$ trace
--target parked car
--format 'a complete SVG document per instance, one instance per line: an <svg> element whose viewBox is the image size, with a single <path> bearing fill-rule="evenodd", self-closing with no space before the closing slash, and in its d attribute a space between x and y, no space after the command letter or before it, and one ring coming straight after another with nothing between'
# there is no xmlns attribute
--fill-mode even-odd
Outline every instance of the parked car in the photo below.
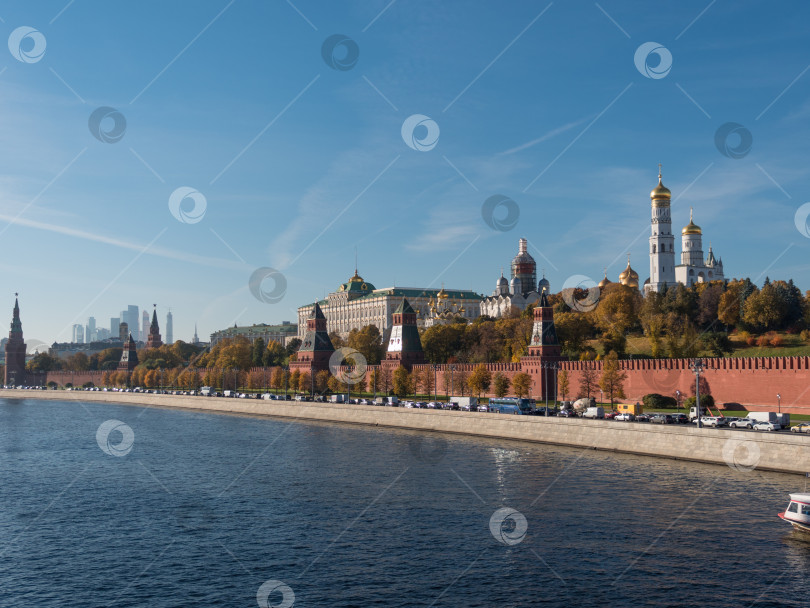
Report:
<svg viewBox="0 0 810 608"><path fill-rule="evenodd" d="M650 423L667 424L671 424L675 423L675 421L670 414L663 414L659 413L654 415L650 419Z"/></svg>
<svg viewBox="0 0 810 608"><path fill-rule="evenodd" d="M674 414L671 414L671 415L676 424L677 423L685 424L689 422L688 416L684 413L678 413Z"/></svg>
<svg viewBox="0 0 810 608"><path fill-rule="evenodd" d="M781 427L779 424L769 421L759 421L754 424L753 429L759 431L777 431L781 429Z"/></svg>
<svg viewBox="0 0 810 608"><path fill-rule="evenodd" d="M789 431L799 433L810 433L810 423L804 422L792 427Z"/></svg>
<svg viewBox="0 0 810 608"><path fill-rule="evenodd" d="M560 411L557 415L559 416L557 417L567 417L565 418L571 417L575 417L575 413L571 410L565 409Z"/></svg>
<svg viewBox="0 0 810 608"><path fill-rule="evenodd" d="M743 428L752 429L753 427L758 421L750 418L737 418L737 419L730 421L728 426L732 428Z"/></svg>
<svg viewBox="0 0 810 608"><path fill-rule="evenodd" d="M604 419L615 419L619 412L614 410L615 411L608 412L604 414Z"/></svg>
<svg viewBox="0 0 810 608"><path fill-rule="evenodd" d="M636 418L633 414L629 413L618 413L614 418L615 421L632 421L636 420Z"/></svg>
<svg viewBox="0 0 810 608"><path fill-rule="evenodd" d="M485 405L480 405L476 408L478 412L488 412L489 410L487 406Z"/></svg>
<svg viewBox="0 0 810 608"><path fill-rule="evenodd" d="M728 425L728 421L724 417L710 416L704 416L700 419L702 425L713 428L717 428Z"/></svg>
<svg viewBox="0 0 810 608"><path fill-rule="evenodd" d="M650 416L647 414L638 414L640 415L636 415L635 420L637 422L645 422L645 423L650 421Z"/></svg>

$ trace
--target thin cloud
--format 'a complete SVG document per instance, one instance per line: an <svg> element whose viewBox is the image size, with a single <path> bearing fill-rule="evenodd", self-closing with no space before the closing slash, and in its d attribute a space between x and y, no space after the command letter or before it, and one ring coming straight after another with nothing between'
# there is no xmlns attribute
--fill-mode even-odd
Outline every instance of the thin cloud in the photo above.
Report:
<svg viewBox="0 0 810 608"><path fill-rule="evenodd" d="M568 123L550 131L539 137L523 144L499 153L498 156L510 155L527 149L552 138L558 135L566 132L584 123L592 118L592 116L588 116L573 122Z"/></svg>
<svg viewBox="0 0 810 608"><path fill-rule="evenodd" d="M65 226L28 219L0 213L0 221L4 221L18 225L60 234L94 242L97 242L133 251L140 251L144 249L145 244L131 243L120 239L76 229ZM157 246L153 246L143 253L207 266L214 266L222 268L236 268L243 269L244 265L233 261L207 257Z"/></svg>

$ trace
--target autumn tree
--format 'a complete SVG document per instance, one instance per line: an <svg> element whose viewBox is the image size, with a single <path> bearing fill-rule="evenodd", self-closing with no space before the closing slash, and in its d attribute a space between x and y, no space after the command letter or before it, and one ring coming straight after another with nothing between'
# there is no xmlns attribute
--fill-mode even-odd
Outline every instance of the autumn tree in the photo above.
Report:
<svg viewBox="0 0 810 608"><path fill-rule="evenodd" d="M507 395L510 387L510 379L500 372L496 372L493 377L492 381L493 385L493 391L496 397L501 398Z"/></svg>
<svg viewBox="0 0 810 608"><path fill-rule="evenodd" d="M597 372L595 368L590 365L583 365L580 375L579 391L581 396L588 398L590 398L596 387L597 383Z"/></svg>
<svg viewBox="0 0 810 608"><path fill-rule="evenodd" d="M264 365L264 353L266 346L263 338L259 337L253 341L251 352L251 362L254 367L260 367Z"/></svg>
<svg viewBox="0 0 810 608"><path fill-rule="evenodd" d="M266 367L280 366L284 364L288 358L288 354L285 348L278 342L274 340L270 340L264 349L262 355L262 365Z"/></svg>
<svg viewBox="0 0 810 608"><path fill-rule="evenodd" d="M557 376L558 386L558 394L562 394L563 400L565 400L567 395L570 388L570 383L568 371L565 369L563 369L558 372Z"/></svg>
<svg viewBox="0 0 810 608"><path fill-rule="evenodd" d="M378 383L378 390L382 389L383 394L388 395L391 389L393 381L393 376L391 368L387 366L381 366L380 371Z"/></svg>
<svg viewBox="0 0 810 608"><path fill-rule="evenodd" d="M312 375L308 372L301 372L299 376L298 383L298 390L303 393L310 393L312 388Z"/></svg>
<svg viewBox="0 0 810 608"><path fill-rule="evenodd" d="M601 390L608 394L610 400L611 408L613 407L615 398L625 398L624 386L627 376L626 372L620 369L617 352L611 351L604 360L602 374L599 383Z"/></svg>
<svg viewBox="0 0 810 608"><path fill-rule="evenodd" d="M513 376L512 381L512 389L516 396L520 398L529 396L532 383L532 378L528 373L520 372Z"/></svg>
<svg viewBox="0 0 810 608"><path fill-rule="evenodd" d="M55 371L63 368L63 361L57 357L51 355L47 352L39 352L26 363L26 369L33 372L42 371Z"/></svg>
<svg viewBox="0 0 810 608"><path fill-rule="evenodd" d="M467 383L472 392L476 393L480 397L481 394L489 390L492 380L492 375L488 368L484 364L480 364L475 367L473 371L469 376Z"/></svg>
<svg viewBox="0 0 810 608"><path fill-rule="evenodd" d="M316 390L319 394L323 394L327 391L329 379L332 375L326 370L322 370L317 372L315 376L315 386Z"/></svg>

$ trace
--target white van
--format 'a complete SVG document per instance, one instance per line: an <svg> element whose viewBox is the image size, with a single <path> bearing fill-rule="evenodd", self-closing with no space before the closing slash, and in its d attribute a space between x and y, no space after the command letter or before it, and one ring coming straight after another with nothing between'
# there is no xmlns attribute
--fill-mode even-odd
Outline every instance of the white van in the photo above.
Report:
<svg viewBox="0 0 810 608"><path fill-rule="evenodd" d="M215 390L211 387L207 386L203 386L200 390L200 395L205 396L212 396L215 394Z"/></svg>
<svg viewBox="0 0 810 608"><path fill-rule="evenodd" d="M583 418L600 419L604 419L604 409L601 407L588 407L582 416Z"/></svg>

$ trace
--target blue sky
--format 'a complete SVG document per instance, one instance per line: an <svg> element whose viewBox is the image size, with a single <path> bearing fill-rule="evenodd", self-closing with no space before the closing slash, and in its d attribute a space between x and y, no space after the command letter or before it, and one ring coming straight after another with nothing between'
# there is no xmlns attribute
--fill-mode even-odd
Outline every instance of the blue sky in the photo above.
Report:
<svg viewBox="0 0 810 608"><path fill-rule="evenodd" d="M673 197L674 228L687 224L690 206L730 277L793 278L802 290L810 288L809 241L795 226L795 214L810 198L808 143L810 139L810 6L803 2L710 1L657 3L620 1L448 2L369 0L361 2L209 1L112 3L79 1L3 3L0 30L6 38L36 29L47 44L43 55L30 35L22 40L22 62L6 47L0 53L0 235L4 254L0 261L8 313L19 290L27 339L68 340L71 325L94 315L101 326L129 304L173 310L175 338L190 339L196 321L202 336L229 325L295 320L295 309L335 289L353 273L356 248L361 276L378 286L440 286L490 293L523 236L556 292L571 275L617 278L628 253L643 281L648 275L649 196L660 162ZM515 228L493 230L482 218L481 205L493 194L512 198L521 212ZM673 66L664 77L647 77L634 65L636 49L654 41L670 52ZM87 122L98 107L111 107L127 121L121 139L108 144L94 137ZM168 198L183 186L203 194L206 207L198 222L185 223L172 216ZM403 122L418 113L435 122L439 140L422 152L407 145L401 133ZM335 33L348 37L360 52L355 65L336 70L323 59L322 44ZM714 141L717 130L732 121L751 133L752 147L733 158L720 153ZM253 296L248 285L254 270L276 268L287 287L267 278L268 304ZM98 129L111 134L115 117L107 117ZM741 141L733 133L726 142L733 151ZM645 65L657 76L655 55ZM180 207L187 214L194 205L189 198ZM340 66L345 47L332 54Z"/></svg>

